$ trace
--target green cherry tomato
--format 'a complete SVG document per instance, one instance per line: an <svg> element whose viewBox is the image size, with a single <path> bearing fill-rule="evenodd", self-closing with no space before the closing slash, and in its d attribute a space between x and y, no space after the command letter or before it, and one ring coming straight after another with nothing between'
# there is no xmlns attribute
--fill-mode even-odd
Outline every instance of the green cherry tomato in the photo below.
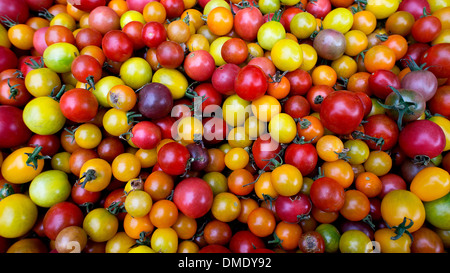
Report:
<svg viewBox="0 0 450 273"><path fill-rule="evenodd" d="M79 55L79 51L77 47L69 43L57 43L53 44L46 48L43 55L45 65L52 70L58 73L65 73L71 71L71 66L74 59Z"/></svg>
<svg viewBox="0 0 450 273"><path fill-rule="evenodd" d="M258 2L259 8L262 14L268 14L277 12L280 8L281 4L280 0L261 0L259 1Z"/></svg>
<svg viewBox="0 0 450 273"><path fill-rule="evenodd" d="M35 204L39 206L48 208L57 203L65 201L69 196L71 192L71 184L69 183L68 176L65 172L57 170L49 170L42 173L35 177L30 184L29 189L29 194L31 199Z"/></svg>
<svg viewBox="0 0 450 273"><path fill-rule="evenodd" d="M317 22L314 16L311 14L307 12L300 12L293 17L290 23L290 27L291 33L299 39L305 39L310 37L312 33L316 30L317 26Z"/></svg>
<svg viewBox="0 0 450 273"><path fill-rule="evenodd" d="M320 225L316 227L315 231L319 233L320 233L324 240L325 244L325 252L330 253L336 253L339 249L339 244L340 238L341 236L339 231L334 225L330 224L320 224Z"/></svg>
<svg viewBox="0 0 450 273"><path fill-rule="evenodd" d="M339 249L341 253L367 253L373 250L372 243L370 239L366 234L361 231L357 230L348 230L342 234L339 243Z"/></svg>
<svg viewBox="0 0 450 273"><path fill-rule="evenodd" d="M61 86L61 80L57 73L49 68L43 67L44 68L39 68L31 70L25 77L25 86L29 92L31 94L35 97L45 96L49 96L54 88L57 88Z"/></svg>
<svg viewBox="0 0 450 273"><path fill-rule="evenodd" d="M120 74L121 78L125 83L125 84L134 89L137 89L150 82L152 78L152 70L150 65L145 59L138 57L134 57L125 61L122 65L120 69Z"/></svg>
<svg viewBox="0 0 450 273"><path fill-rule="evenodd" d="M344 34L350 30L353 24L353 15L351 11L349 9L345 8L336 8L331 11L327 14L323 20L323 28L326 29L333 29L338 31Z"/></svg>
<svg viewBox="0 0 450 273"><path fill-rule="evenodd" d="M286 38L286 31L284 27L280 22L276 21L269 21L265 23L264 23L259 29L257 33L257 39L258 43L263 49L267 50L271 50L275 43L282 39Z"/></svg>
<svg viewBox="0 0 450 273"><path fill-rule="evenodd" d="M24 235L32 229L37 219L38 213L37 207L29 197L23 194L16 193L6 197L0 203L0 236L7 238L16 238Z"/></svg>
<svg viewBox="0 0 450 273"><path fill-rule="evenodd" d="M303 53L300 45L296 42L290 39L285 39L280 40L275 43L271 51L271 57L274 64L279 70L284 71L293 71L297 69L301 66L303 59Z"/></svg>
<svg viewBox="0 0 450 273"><path fill-rule="evenodd" d="M450 192L448 194L438 199L428 202L424 202L425 212L426 216L426 220L432 225L437 228L445 230L450 230Z"/></svg>
<svg viewBox="0 0 450 273"><path fill-rule="evenodd" d="M23 118L24 122L29 129L33 132L37 134L44 135L51 135L56 133L62 129L65 123L66 119L61 110L59 103L50 97L37 97L29 102L25 107L23 111Z"/></svg>
<svg viewBox="0 0 450 273"><path fill-rule="evenodd" d="M119 222L116 216L110 213L107 209L103 208L96 208L88 213L85 217L83 223L83 228L92 241L97 242L105 242L113 238L116 234L119 226Z"/></svg>
<svg viewBox="0 0 450 273"><path fill-rule="evenodd" d="M363 140L357 139L353 139L351 140L347 140L344 144L344 148L345 148L349 149L347 153L346 154L349 158L348 157L348 162L355 165L359 164L363 164L368 158L370 153L370 150L368 146Z"/></svg>

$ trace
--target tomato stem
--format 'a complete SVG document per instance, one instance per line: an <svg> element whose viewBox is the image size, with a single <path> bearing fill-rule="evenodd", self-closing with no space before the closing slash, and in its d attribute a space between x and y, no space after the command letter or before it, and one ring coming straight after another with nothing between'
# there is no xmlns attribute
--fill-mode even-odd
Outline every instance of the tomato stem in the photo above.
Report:
<svg viewBox="0 0 450 273"><path fill-rule="evenodd" d="M94 207L94 203L90 202L86 202L78 206L83 207L86 209L86 213L89 213Z"/></svg>
<svg viewBox="0 0 450 273"><path fill-rule="evenodd" d="M417 103L413 102L409 102L405 101L403 97L399 91L395 88L391 86L388 87L391 88L398 98L398 101L391 105L387 105L380 102L379 103L383 108L391 110L394 110L398 112L398 115L397 124L400 131L402 127L403 118L405 114L411 114L414 112L410 109L412 108L416 108L417 107Z"/></svg>
<svg viewBox="0 0 450 273"><path fill-rule="evenodd" d="M271 81L268 82L270 83L279 83L281 80L289 71L285 71L282 73L279 72L281 71L277 71L275 74L275 75L268 74L269 78L270 76Z"/></svg>
<svg viewBox="0 0 450 273"><path fill-rule="evenodd" d="M412 59L408 57L408 58L402 60L406 62L406 64L410 69L412 71L419 71L424 70L424 68L426 64L423 64L420 66Z"/></svg>
<svg viewBox="0 0 450 273"><path fill-rule="evenodd" d="M324 172L321 167L318 167L318 174L312 178L314 181L321 178L325 176Z"/></svg>
<svg viewBox="0 0 450 273"><path fill-rule="evenodd" d="M44 156L39 154L43 147L41 146L37 146L33 151L32 153L25 153L28 157L28 159L26 161L26 165L32 167L33 167L34 170L36 170L38 166L38 162L36 161L43 159L49 159L52 157L48 156Z"/></svg>
<svg viewBox="0 0 450 273"><path fill-rule="evenodd" d="M382 35L377 34L376 36L375 34L376 38L377 38L381 41L383 42L387 40L389 37L387 34L380 34Z"/></svg>
<svg viewBox="0 0 450 273"><path fill-rule="evenodd" d="M413 162L414 164L427 166L431 161L430 157L426 155L416 155L413 160Z"/></svg>
<svg viewBox="0 0 450 273"><path fill-rule="evenodd" d="M407 230L412 227L414 223L412 219L405 217L404 217L402 222L397 226L392 227L395 229L394 231L396 235L391 237L392 240L396 240L402 237L402 236L405 232L411 239L411 241L413 241L413 237L411 233ZM406 221L408 220L410 221L408 225L406 225Z"/></svg>
<svg viewBox="0 0 450 273"><path fill-rule="evenodd" d="M136 244L135 244L129 248L132 248L140 245L144 245L149 246L151 245L151 241L148 235L150 235L150 232L148 232L142 231L139 235L139 239L136 240Z"/></svg>
<svg viewBox="0 0 450 273"><path fill-rule="evenodd" d="M10 78L8 78L7 81L7 83L10 88L10 94L9 99L13 99L16 100L16 96L17 96L19 90L15 87L20 86L20 84L18 84L11 86L10 82Z"/></svg>
<svg viewBox="0 0 450 273"><path fill-rule="evenodd" d="M127 121L128 125L130 125L134 123L135 123L134 117L135 118L142 117L142 114L136 113L132 111L126 113Z"/></svg>
<svg viewBox="0 0 450 273"><path fill-rule="evenodd" d="M96 179L97 178L96 173L97 172L93 169L89 169L84 173L83 173L81 177L78 179L77 183L82 185L81 186L83 189L87 183ZM81 180L83 179L84 179L82 183Z"/></svg>
<svg viewBox="0 0 450 273"><path fill-rule="evenodd" d="M43 11L39 11L38 14L39 17L43 17L43 18L48 20L51 21L54 17L54 15L50 13L47 9L44 8Z"/></svg>
<svg viewBox="0 0 450 273"><path fill-rule="evenodd" d="M297 135L292 142L295 144L307 144L311 143L315 140L317 136L316 136L310 140L309 141L305 141L305 137L304 136L300 137L298 135L297 133Z"/></svg>
<svg viewBox="0 0 450 273"><path fill-rule="evenodd" d="M18 24L18 22L16 22L13 20L8 16L3 16L1 17L0 18L0 22L4 24L6 27L10 28Z"/></svg>
<svg viewBox="0 0 450 273"><path fill-rule="evenodd" d="M57 86L53 88L50 94L50 95L55 101L59 101L61 97L64 93L66 91L66 87L67 86L63 85L62 86L56 95L54 96L55 91L58 87Z"/></svg>
<svg viewBox="0 0 450 273"><path fill-rule="evenodd" d="M32 58L29 59L30 62L25 62L26 65L33 69L43 68L44 66L44 64L43 57L40 58L40 63L35 60Z"/></svg>
<svg viewBox="0 0 450 273"><path fill-rule="evenodd" d="M423 13L420 18L426 17L431 15L431 13L428 13L426 9L426 7L423 8Z"/></svg>
<svg viewBox="0 0 450 273"><path fill-rule="evenodd" d="M316 104L321 104L323 102L324 98L322 95L319 95L315 97L313 101L315 105Z"/></svg>
<svg viewBox="0 0 450 273"><path fill-rule="evenodd" d="M16 78L23 79L24 79L24 76L22 71L18 70L16 70L13 74Z"/></svg>
<svg viewBox="0 0 450 273"><path fill-rule="evenodd" d="M0 200L1 200L15 193L15 192L11 184L7 183L6 182L0 190Z"/></svg>
<svg viewBox="0 0 450 273"><path fill-rule="evenodd" d="M283 163L283 159L282 157L287 146L282 146L282 148L273 158L267 159L262 159L262 161L268 161L268 162L263 168L258 171L258 175L256 179L252 182L243 185L243 187L254 184L258 181L261 175L267 171L264 170L268 167L272 170L282 165ZM277 156L280 160L279 162L276 158L277 158ZM268 166L271 164L272 164L272 166Z"/></svg>
<svg viewBox="0 0 450 273"><path fill-rule="evenodd" d="M373 222L372 216L369 213L365 218L361 220L363 222L369 225L372 229L373 230L375 230L375 226L376 227L374 223Z"/></svg>
<svg viewBox="0 0 450 273"><path fill-rule="evenodd" d="M336 152L334 153L338 155L338 159L342 159L348 162L349 158L350 159L352 158L346 154L348 153L350 149L349 148L345 148L341 151L343 152Z"/></svg>
<svg viewBox="0 0 450 273"><path fill-rule="evenodd" d="M273 234L274 239L269 241L268 240L268 244L275 244L277 246L281 246L281 245L283 241L283 240L280 239L276 233L275 231Z"/></svg>
<svg viewBox="0 0 450 273"><path fill-rule="evenodd" d="M351 135L354 139L358 139L371 141L375 142L376 146L379 146L380 148L381 149L385 142L385 141L382 137L378 138L367 135L360 131L356 130L351 133Z"/></svg>
<svg viewBox="0 0 450 273"><path fill-rule="evenodd" d="M122 202L114 201L109 205L107 209L111 214L116 215L119 213L124 212L126 212L124 203Z"/></svg>
<svg viewBox="0 0 450 273"><path fill-rule="evenodd" d="M263 202L267 202L265 203L269 202L269 208L272 209L273 205L273 201L275 200L272 196L262 193L263 201Z"/></svg>
<svg viewBox="0 0 450 273"><path fill-rule="evenodd" d="M88 90L92 89L95 90L95 85L94 76L90 75L86 78L86 89Z"/></svg>

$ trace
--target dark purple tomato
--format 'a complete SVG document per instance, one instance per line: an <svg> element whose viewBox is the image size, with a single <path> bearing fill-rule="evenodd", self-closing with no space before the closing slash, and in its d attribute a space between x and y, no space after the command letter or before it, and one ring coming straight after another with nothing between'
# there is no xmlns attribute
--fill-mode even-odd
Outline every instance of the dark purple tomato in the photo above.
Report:
<svg viewBox="0 0 450 273"><path fill-rule="evenodd" d="M204 169L208 165L209 161L208 151L202 143L191 143L187 145L186 146L186 147L189 151L192 160L190 163L190 170L193 171L200 171Z"/></svg>
<svg viewBox="0 0 450 273"><path fill-rule="evenodd" d="M346 39L342 33L333 29L325 29L320 31L314 39L313 46L316 50L318 55L322 58L326 60L335 60L339 58L344 54L346 46Z"/></svg>
<svg viewBox="0 0 450 273"><path fill-rule="evenodd" d="M146 85L139 91L138 96L138 107L139 111L143 116L147 118L154 119L162 118L169 114L172 109L173 103L173 98L169 88L164 85L160 83L150 83Z"/></svg>
<svg viewBox="0 0 450 273"><path fill-rule="evenodd" d="M341 233L344 233L345 231L352 230L357 230L361 231L367 235L371 240L374 240L374 233L370 225L362 221L352 221L344 220L340 225L340 229Z"/></svg>

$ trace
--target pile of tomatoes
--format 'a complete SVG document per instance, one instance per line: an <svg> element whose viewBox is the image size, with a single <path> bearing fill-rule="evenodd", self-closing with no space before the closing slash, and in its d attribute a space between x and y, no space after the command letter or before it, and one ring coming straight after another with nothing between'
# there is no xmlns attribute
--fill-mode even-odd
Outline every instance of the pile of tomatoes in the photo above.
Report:
<svg viewBox="0 0 450 273"><path fill-rule="evenodd" d="M445 0L137 0L0 0L0 252L173 253L275 253L446 252L450 245L450 2Z"/></svg>

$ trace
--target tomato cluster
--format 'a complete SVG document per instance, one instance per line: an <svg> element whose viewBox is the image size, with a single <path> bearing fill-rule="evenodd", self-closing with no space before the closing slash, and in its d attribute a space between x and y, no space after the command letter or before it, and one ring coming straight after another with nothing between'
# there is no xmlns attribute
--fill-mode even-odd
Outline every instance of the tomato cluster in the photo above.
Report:
<svg viewBox="0 0 450 273"><path fill-rule="evenodd" d="M0 252L173 253L237 253L312 252L316 253L395 252L447 252L450 242L450 1L429 0L127 0L0 0Z"/></svg>

